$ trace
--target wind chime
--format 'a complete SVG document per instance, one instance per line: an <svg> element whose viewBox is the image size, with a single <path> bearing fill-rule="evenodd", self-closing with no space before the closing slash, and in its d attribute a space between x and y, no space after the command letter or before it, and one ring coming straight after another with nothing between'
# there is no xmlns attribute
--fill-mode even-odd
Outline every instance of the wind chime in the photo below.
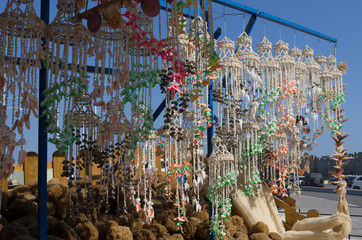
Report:
<svg viewBox="0 0 362 240"><path fill-rule="evenodd" d="M261 123L262 131L260 134L264 136L264 138L261 143L264 147L261 165L261 177L263 180L270 181L276 177L271 170L273 169L274 145L275 137L277 134L278 129L276 116L275 114L275 110L280 100L280 88L277 84L277 75L280 67L273 57L272 48L272 43L264 36L261 42L257 44L257 50L260 57L259 65L260 65L259 71L262 81L261 97L259 103L259 111L258 118Z"/></svg>
<svg viewBox="0 0 362 240"><path fill-rule="evenodd" d="M223 144L221 139L217 137L213 139L213 146L214 151L208 159L209 169L209 182L211 183L209 186L209 197L212 203L212 216L210 224L210 230L215 233L221 238L227 234L223 230L225 227L223 223L231 213L231 205L232 207L230 196L233 187L236 182L236 177L237 175L234 168L234 156L228 151L226 146Z"/></svg>
<svg viewBox="0 0 362 240"><path fill-rule="evenodd" d="M258 74L257 69L259 69L259 55L254 52L252 48L252 38L244 32L237 38L238 48L236 54L237 59L242 63L242 68L240 73L241 83L241 97L244 101L243 105L243 122L240 134L240 139L237 147L241 157L242 165L241 165L243 173L243 190L245 195L253 195L255 186L257 188L260 182L259 163L261 156L261 152L258 146L259 137L258 132L261 126L256 117L258 113L258 108L259 104L258 99L260 95L260 91L262 88L262 80Z"/></svg>
<svg viewBox="0 0 362 240"><path fill-rule="evenodd" d="M234 170L239 170L241 166L238 155L239 153L236 151L242 127L242 118L241 101L242 103L240 73L243 64L235 57L234 53L235 43L226 37L224 39L218 43L220 62L221 67L218 70L218 78L215 79L213 83L213 100L217 102L218 121L215 126L216 127L215 134L218 138L222 139L233 152L235 160Z"/></svg>
<svg viewBox="0 0 362 240"><path fill-rule="evenodd" d="M307 45L303 51L303 55L304 61L307 67L308 72L307 83L307 96L311 103L307 107L305 110L305 116L303 124L302 132L306 135L310 133L311 129L307 124L309 124L309 116L311 115L314 117L317 112L318 107L318 98L320 97L322 89L321 90L320 73L320 65L316 63L313 57L315 52ZM306 150L308 146L301 143L302 150ZM308 141L308 137L305 137L304 140ZM311 148L309 147L308 151ZM313 129L314 131L317 129Z"/></svg>
<svg viewBox="0 0 362 240"><path fill-rule="evenodd" d="M36 119L38 115L37 85L38 71L41 65L41 61L44 57L41 38L43 37L45 24L37 16L34 9L32 0L22 1L9 0L6 4L4 12L0 14L0 20L1 24L0 29L0 119L1 123L0 130L0 175L1 179L0 196L1 199L3 181L13 172L13 164L15 163L14 154L16 147L21 146L18 155L18 164L23 164L26 157L26 152L23 148L26 143L23 133L24 126L30 130L30 119L32 114ZM16 137L19 133L20 138Z"/></svg>
<svg viewBox="0 0 362 240"><path fill-rule="evenodd" d="M108 21L101 29L93 35L94 40L90 49L91 53L95 58L95 70L94 87L91 95L93 99L95 108L101 107L100 111L102 120L98 126L97 149L99 156L98 166L101 170L101 200L105 207L107 213L110 209L109 199L115 199L117 204L116 212L121 213L121 200L123 203L123 212L127 213L126 206L126 190L128 187L130 192L134 192L131 186L134 169L130 161L130 152L132 137L132 128L131 124L125 116L123 99L121 97L121 93L129 79L128 57L129 49L129 39L126 33L122 28L118 29L112 29ZM105 103L106 99L109 102Z"/></svg>
<svg viewBox="0 0 362 240"><path fill-rule="evenodd" d="M82 167L80 162L81 154L81 148L88 149L92 143L96 138L96 126L99 120L93 112L91 107L92 99L87 93L88 89L87 62L87 56L90 40L89 32L80 21L74 23L71 21L73 16L80 10L75 1L65 0L60 0L57 5L58 11L56 16L52 23L47 27L45 66L48 70L47 75L47 88L45 91L46 96L43 104L46 108L44 113L48 118L48 124L47 132L53 134L53 138L49 141L55 144L59 152L66 152L63 169L63 176L69 177L71 181L70 185L72 186L74 178L77 187L79 188L80 172L83 167L91 168L92 164L92 157L84 155ZM63 112L63 116L58 115L59 108ZM68 217L72 218L72 212L71 210ZM58 122L62 122L62 126L58 126ZM75 115L75 109L79 110ZM91 192L91 181L89 189ZM76 206L75 210L77 213L78 209Z"/></svg>

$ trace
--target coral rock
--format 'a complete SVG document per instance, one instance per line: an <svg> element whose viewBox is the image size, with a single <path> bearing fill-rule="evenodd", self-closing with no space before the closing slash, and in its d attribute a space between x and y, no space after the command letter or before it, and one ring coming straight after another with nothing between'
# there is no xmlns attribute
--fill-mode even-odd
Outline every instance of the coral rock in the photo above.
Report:
<svg viewBox="0 0 362 240"><path fill-rule="evenodd" d="M111 221L105 221L101 222L96 225L99 232L99 239L110 240L132 240L132 233L128 227L120 226L114 221L110 220Z"/></svg>
<svg viewBox="0 0 362 240"><path fill-rule="evenodd" d="M53 235L54 235L61 238L65 240L80 240L80 238L76 232L69 226L63 221L57 221L55 224L54 231Z"/></svg>
<svg viewBox="0 0 362 240"><path fill-rule="evenodd" d="M57 207L55 203L48 201L47 204L47 215L50 216L55 216L57 209L56 209Z"/></svg>
<svg viewBox="0 0 362 240"><path fill-rule="evenodd" d="M165 226L168 231L168 232L173 233L177 232L178 231L178 227L176 225L175 220L174 222L171 218L167 218L165 224Z"/></svg>
<svg viewBox="0 0 362 240"><path fill-rule="evenodd" d="M35 195L26 193L22 195L21 194L21 198L26 199L24 200L35 201L37 200L37 197Z"/></svg>
<svg viewBox="0 0 362 240"><path fill-rule="evenodd" d="M7 191L3 192L3 196L7 199L8 204L11 204L14 200L18 198L18 194L19 195L17 191L11 190L13 191Z"/></svg>
<svg viewBox="0 0 362 240"><path fill-rule="evenodd" d="M240 227L244 226L244 222L243 218L242 218L239 216L235 215L231 217L227 220L232 223L232 225L236 226L236 227L240 226Z"/></svg>
<svg viewBox="0 0 362 240"><path fill-rule="evenodd" d="M60 198L62 197L65 192L65 187L60 184L56 184L48 188L47 193L47 199L52 202L57 203Z"/></svg>
<svg viewBox="0 0 362 240"><path fill-rule="evenodd" d="M32 192L29 186L27 185L20 185L16 187L11 191L16 192L20 195L21 194L26 194L24 193L31 194L32 194Z"/></svg>
<svg viewBox="0 0 362 240"><path fill-rule="evenodd" d="M155 224L152 224L150 229L155 236L156 238L157 239L163 238L168 239L166 238L170 235L169 234L165 226L162 225L157 223L153 223Z"/></svg>
<svg viewBox="0 0 362 240"><path fill-rule="evenodd" d="M150 230L146 229L141 229L141 230L134 233L133 238L135 240L156 240L156 238L154 234Z"/></svg>
<svg viewBox="0 0 362 240"><path fill-rule="evenodd" d="M15 222L13 223L17 223L23 226L28 228L30 226L34 224L37 224L37 220L36 216L31 215L27 215L27 216L22 217L13 221Z"/></svg>
<svg viewBox="0 0 362 240"><path fill-rule="evenodd" d="M237 228L233 225L232 225L227 229L225 229L225 233L226 232L228 236L232 236L237 232Z"/></svg>
<svg viewBox="0 0 362 240"><path fill-rule="evenodd" d="M269 235L269 238L273 240L283 240L283 239L279 234L275 232L271 232Z"/></svg>
<svg viewBox="0 0 362 240"><path fill-rule="evenodd" d="M1 198L1 205L0 207L1 213L5 213L7 211L8 203L8 197L6 193L4 191Z"/></svg>
<svg viewBox="0 0 362 240"><path fill-rule="evenodd" d="M195 217L199 219L204 222L209 220L209 213L205 210L203 210L200 212L195 213Z"/></svg>
<svg viewBox="0 0 362 240"><path fill-rule="evenodd" d="M168 238L166 239L169 240L183 240L184 238L182 234L174 234Z"/></svg>
<svg viewBox="0 0 362 240"><path fill-rule="evenodd" d="M155 216L154 220L155 220L159 223L163 225L165 225L166 219L168 218L168 214L167 211L161 209L157 209L154 214Z"/></svg>
<svg viewBox="0 0 362 240"><path fill-rule="evenodd" d="M122 215L117 218L117 220L120 226L126 226L130 228L131 230L134 226L134 218L132 214L128 214L126 215Z"/></svg>
<svg viewBox="0 0 362 240"><path fill-rule="evenodd" d="M49 235L47 236L47 240L61 240L63 239L55 236Z"/></svg>
<svg viewBox="0 0 362 240"><path fill-rule="evenodd" d="M0 239L9 239L9 240L19 236L26 236L30 235L29 231L26 227L21 225L18 223L10 223L6 225L5 225L0 233Z"/></svg>
<svg viewBox="0 0 362 240"><path fill-rule="evenodd" d="M252 234L249 238L251 240L270 240L270 238L264 233L256 233Z"/></svg>
<svg viewBox="0 0 362 240"><path fill-rule="evenodd" d="M142 219L138 218L134 220L133 225L132 231L136 231L143 228L143 223Z"/></svg>
<svg viewBox="0 0 362 240"><path fill-rule="evenodd" d="M257 223L253 225L251 229L251 233L265 233L267 236L269 233L269 229L267 225L263 222L257 222Z"/></svg>
<svg viewBox="0 0 362 240"><path fill-rule="evenodd" d="M233 236L235 239L236 240L247 240L249 239L248 235L243 232L242 232L236 231L238 232L235 232Z"/></svg>
<svg viewBox="0 0 362 240"><path fill-rule="evenodd" d="M36 240L36 238L28 236L19 236L12 239L13 240Z"/></svg>
<svg viewBox="0 0 362 240"><path fill-rule="evenodd" d="M204 240L208 240L210 238L209 225L205 223L202 222L197 225L197 230L195 236L197 237L194 239Z"/></svg>
<svg viewBox="0 0 362 240"><path fill-rule="evenodd" d="M78 234L79 236L82 240L97 240L99 235L97 228L88 220L86 220L78 224L77 225L75 230Z"/></svg>
<svg viewBox="0 0 362 240"><path fill-rule="evenodd" d="M7 219L11 221L27 215L31 215L36 216L37 214L37 204L31 201L23 199L15 199L17 200L13 201L11 205L9 206L5 216Z"/></svg>
<svg viewBox="0 0 362 240"><path fill-rule="evenodd" d="M59 217L64 220L65 219L66 219L69 213L70 205L69 192L67 192L63 197L58 200L57 205L56 211Z"/></svg>
<svg viewBox="0 0 362 240"><path fill-rule="evenodd" d="M197 230L197 223L193 221L188 221L190 222L187 222L183 224L184 238L188 240L194 239L194 236Z"/></svg>
<svg viewBox="0 0 362 240"><path fill-rule="evenodd" d="M32 194L36 196L38 195L38 179L33 179L27 184L31 190Z"/></svg>
<svg viewBox="0 0 362 240"><path fill-rule="evenodd" d="M35 237L33 238L37 238L38 232L38 227L37 223L34 223L29 226L28 227L29 233L30 231L30 236Z"/></svg>

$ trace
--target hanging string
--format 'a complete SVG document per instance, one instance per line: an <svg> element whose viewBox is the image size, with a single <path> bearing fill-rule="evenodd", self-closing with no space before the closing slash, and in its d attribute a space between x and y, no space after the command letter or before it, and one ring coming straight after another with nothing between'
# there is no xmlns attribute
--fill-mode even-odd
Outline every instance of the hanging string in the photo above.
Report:
<svg viewBox="0 0 362 240"><path fill-rule="evenodd" d="M307 47L308 43L308 36L306 32L305 34L305 44Z"/></svg>
<svg viewBox="0 0 362 240"><path fill-rule="evenodd" d="M263 16L263 32L265 38L266 35L266 27L265 14Z"/></svg>
<svg viewBox="0 0 362 240"><path fill-rule="evenodd" d="M294 29L294 47L296 47L296 29Z"/></svg>
<svg viewBox="0 0 362 240"><path fill-rule="evenodd" d="M318 36L318 50L320 54L321 52L320 39Z"/></svg>
<svg viewBox="0 0 362 240"><path fill-rule="evenodd" d="M228 36L227 35L227 31L225 30L227 30L226 23L225 11L226 5L225 7L226 3L226 0L224 0L223 11L223 16L224 30L224 37Z"/></svg>
<svg viewBox="0 0 362 240"><path fill-rule="evenodd" d="M243 12L243 28L242 30L244 33L245 29L245 20L246 14L247 13Z"/></svg>
<svg viewBox="0 0 362 240"><path fill-rule="evenodd" d="M279 40L281 40L281 31L280 18L279 21Z"/></svg>

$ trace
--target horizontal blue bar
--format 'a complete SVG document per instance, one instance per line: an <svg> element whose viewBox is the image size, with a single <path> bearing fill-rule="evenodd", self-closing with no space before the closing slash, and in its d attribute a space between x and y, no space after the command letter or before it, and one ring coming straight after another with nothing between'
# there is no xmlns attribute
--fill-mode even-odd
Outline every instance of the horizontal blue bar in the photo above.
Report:
<svg viewBox="0 0 362 240"><path fill-rule="evenodd" d="M219 4L224 5L227 7L254 15L279 24L300 31L317 37L326 40L330 42L337 43L337 39L324 34L302 26L283 19L277 17L250 7L240 4L230 0L213 0L211 1Z"/></svg>

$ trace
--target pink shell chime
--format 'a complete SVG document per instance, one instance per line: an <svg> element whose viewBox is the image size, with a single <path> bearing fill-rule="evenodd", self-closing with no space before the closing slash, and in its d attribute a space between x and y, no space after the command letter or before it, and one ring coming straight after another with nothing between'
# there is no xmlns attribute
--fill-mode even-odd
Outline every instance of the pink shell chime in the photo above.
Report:
<svg viewBox="0 0 362 240"><path fill-rule="evenodd" d="M1 186L3 183L3 179L7 178L13 171L13 165L15 162L14 156L17 152L16 147L20 146L18 164L24 164L26 153L23 147L26 143L24 136L24 126L30 130L30 119L33 117L38 118L37 82L38 76L38 69L41 61L44 57L41 38L43 37L45 24L37 17L34 9L32 0L17 1L13 0L9 0L6 5L4 12L0 14L0 106L0 170ZM0 199L1 197L1 188L0 186Z"/></svg>

